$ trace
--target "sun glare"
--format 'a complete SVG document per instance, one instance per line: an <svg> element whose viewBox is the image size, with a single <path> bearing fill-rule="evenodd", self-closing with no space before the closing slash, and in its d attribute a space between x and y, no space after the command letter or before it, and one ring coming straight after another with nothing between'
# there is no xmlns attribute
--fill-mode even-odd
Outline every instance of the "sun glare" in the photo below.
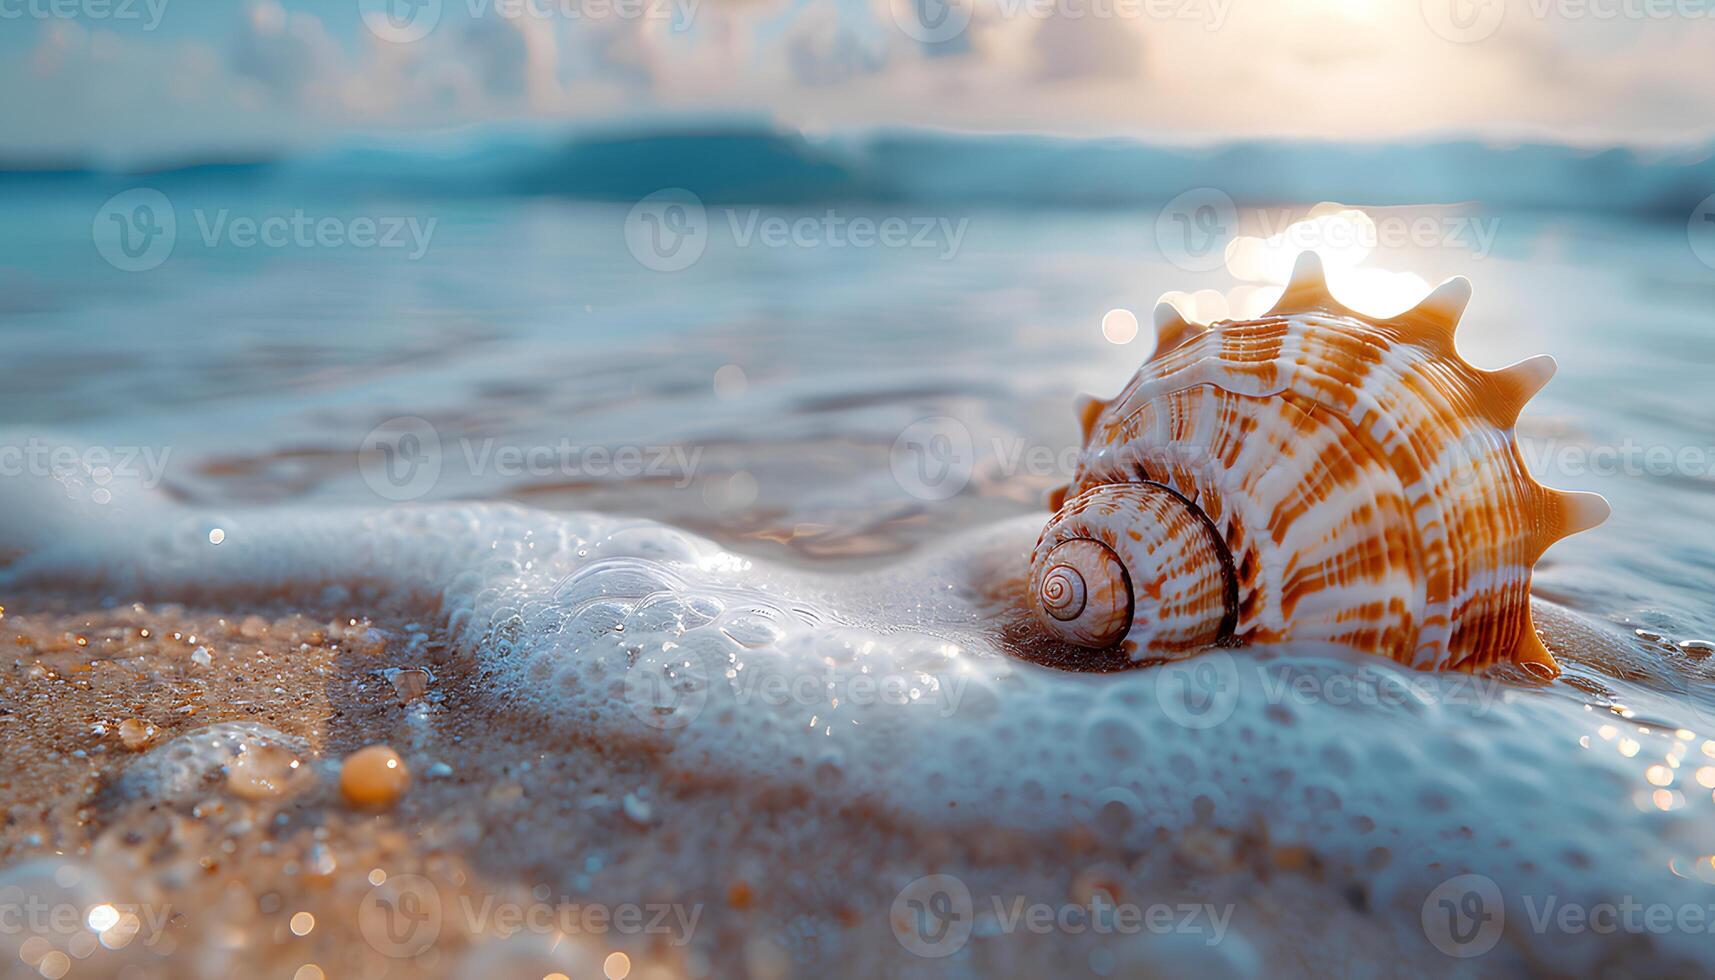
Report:
<svg viewBox="0 0 1715 980"><path fill-rule="evenodd" d="M1363 210L1327 202L1313 207L1306 217L1269 236L1238 236L1227 244L1225 259L1228 273L1245 282L1280 287L1287 283L1298 254L1314 250L1323 260L1331 290L1341 301L1356 310L1374 315L1392 315L1410 307L1427 293L1430 285L1418 275L1363 266L1375 250L1379 233L1375 220ZM1242 317L1261 315L1280 291L1254 286L1239 286L1227 294L1222 305L1232 310L1223 316ZM1200 300L1196 305L1199 312L1214 304Z"/></svg>

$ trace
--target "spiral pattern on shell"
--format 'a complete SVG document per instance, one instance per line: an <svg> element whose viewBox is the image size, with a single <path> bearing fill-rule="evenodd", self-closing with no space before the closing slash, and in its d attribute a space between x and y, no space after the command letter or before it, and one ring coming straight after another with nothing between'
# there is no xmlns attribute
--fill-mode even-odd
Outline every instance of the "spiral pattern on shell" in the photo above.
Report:
<svg viewBox="0 0 1715 980"><path fill-rule="evenodd" d="M1073 567L1064 563L1050 567L1043 580L1040 595L1044 610L1055 619L1062 621L1074 620L1086 607L1086 588L1082 575Z"/></svg>
<svg viewBox="0 0 1715 980"><path fill-rule="evenodd" d="M1412 310L1392 318L1368 317L1341 306L1328 292L1315 254L1305 253L1277 307L1259 319L1196 326L1165 304L1156 309L1157 350L1115 399L1079 402L1084 441L1074 478L1049 501L1057 511L1031 559L1041 621L1063 639L1095 648L1119 644L1135 659L1213 643L1301 642L1373 652L1421 668L1472 668L1507 658L1550 675L1558 670L1530 624L1530 566L1553 541L1601 522L1608 510L1600 496L1551 490L1529 478L1512 433L1520 409L1553 374L1553 360L1543 355L1496 372L1474 368L1454 352L1453 333L1471 294L1465 279L1449 280ZM1062 621L1043 604L1050 554L1073 537L1107 546L1130 578L1131 624L1118 635L1106 620L1116 602ZM1107 587L1082 569L1088 597Z"/></svg>

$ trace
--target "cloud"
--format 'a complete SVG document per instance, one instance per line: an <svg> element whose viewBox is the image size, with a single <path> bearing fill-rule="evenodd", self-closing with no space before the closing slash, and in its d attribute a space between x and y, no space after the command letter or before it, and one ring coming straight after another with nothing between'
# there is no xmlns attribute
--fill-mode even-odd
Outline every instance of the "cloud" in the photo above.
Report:
<svg viewBox="0 0 1715 980"><path fill-rule="evenodd" d="M326 96L326 82L337 79L345 70L341 50L313 14L300 11L288 12L272 0L252 5L228 51L227 63L237 76L254 80L277 97L295 100L320 98Z"/></svg>
<svg viewBox="0 0 1715 980"><path fill-rule="evenodd" d="M833 6L818 6L806 10L794 19L784 41L786 63L794 80L803 86L816 87L838 84L876 74L885 68L888 60L883 46L865 38L845 24Z"/></svg>
<svg viewBox="0 0 1715 980"><path fill-rule="evenodd" d="M1043 20L1034 35L1033 46L1040 67L1039 74L1045 81L1084 78L1119 79L1135 78L1141 74L1143 66L1143 39L1127 24L1121 21L1098 19L1090 16L1072 17L1056 14Z"/></svg>
<svg viewBox="0 0 1715 980"><path fill-rule="evenodd" d="M1287 7L1216 0L1177 0L1148 17L1112 14L1138 5L1057 0L1049 17L1024 0L975 0L974 19L950 42L927 46L900 25L895 6L919 0L640 0L646 16L500 16L497 3L473 18L468 5L448 1L437 30L412 44L372 37L353 11L307 0L260 0L245 5L175 5L157 31L116 31L109 25L52 19L13 22L0 42L0 124L10 154L162 157L324 142L355 132L453 126L488 120L576 121L648 113L751 113L831 128L885 124L1203 139L1248 136L1380 139L1452 131L1591 139L1701 140L1715 133L1715 19L1631 22L1613 28L1561 18L1510 18L1494 38L1456 45L1432 33L1414 3L1303 0Z"/></svg>

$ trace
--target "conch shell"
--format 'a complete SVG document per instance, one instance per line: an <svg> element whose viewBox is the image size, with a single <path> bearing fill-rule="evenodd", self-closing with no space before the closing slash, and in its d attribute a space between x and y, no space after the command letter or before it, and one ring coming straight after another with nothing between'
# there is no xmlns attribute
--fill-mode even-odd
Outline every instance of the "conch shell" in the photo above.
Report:
<svg viewBox="0 0 1715 980"><path fill-rule="evenodd" d="M1106 401L1085 396L1077 406L1085 438L1072 483L1050 495L1053 511L1032 556L1031 583L1040 622L1063 640L1088 648L1120 648L1134 660L1182 657L1207 646L1286 642L1359 649L1423 669L1470 669L1509 660L1551 677L1559 668L1533 629L1528 600L1532 564L1557 539L1601 523L1610 510L1600 495L1550 490L1529 477L1512 431L1522 406L1553 376L1555 361L1543 354L1496 372L1477 369L1456 355L1453 334L1471 294L1468 280L1452 278L1405 314L1383 320L1347 310L1330 295L1315 253L1303 254L1278 305L1260 319L1195 325L1165 302L1156 309L1157 350L1119 395Z"/></svg>

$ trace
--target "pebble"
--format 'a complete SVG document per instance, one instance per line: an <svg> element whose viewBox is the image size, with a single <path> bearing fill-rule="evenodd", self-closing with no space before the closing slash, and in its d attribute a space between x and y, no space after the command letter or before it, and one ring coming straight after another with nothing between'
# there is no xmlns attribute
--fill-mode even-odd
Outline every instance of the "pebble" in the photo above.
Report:
<svg viewBox="0 0 1715 980"><path fill-rule="evenodd" d="M130 751L142 751L152 740L157 731L154 726L140 719L130 718L121 722L118 727L118 732L122 745Z"/></svg>
<svg viewBox="0 0 1715 980"><path fill-rule="evenodd" d="M432 679L428 671L420 668L409 668L393 672L390 679L400 703L407 703L423 696L427 691Z"/></svg>
<svg viewBox="0 0 1715 980"><path fill-rule="evenodd" d="M637 824L646 825L650 823L653 815L652 808L649 803L634 793L627 793L622 800L622 808L627 817Z"/></svg>
<svg viewBox="0 0 1715 980"><path fill-rule="evenodd" d="M376 744L360 749L345 759L340 770L340 789L347 802L356 808L384 809L393 806L409 789L410 777L408 767L393 749L386 745Z"/></svg>

